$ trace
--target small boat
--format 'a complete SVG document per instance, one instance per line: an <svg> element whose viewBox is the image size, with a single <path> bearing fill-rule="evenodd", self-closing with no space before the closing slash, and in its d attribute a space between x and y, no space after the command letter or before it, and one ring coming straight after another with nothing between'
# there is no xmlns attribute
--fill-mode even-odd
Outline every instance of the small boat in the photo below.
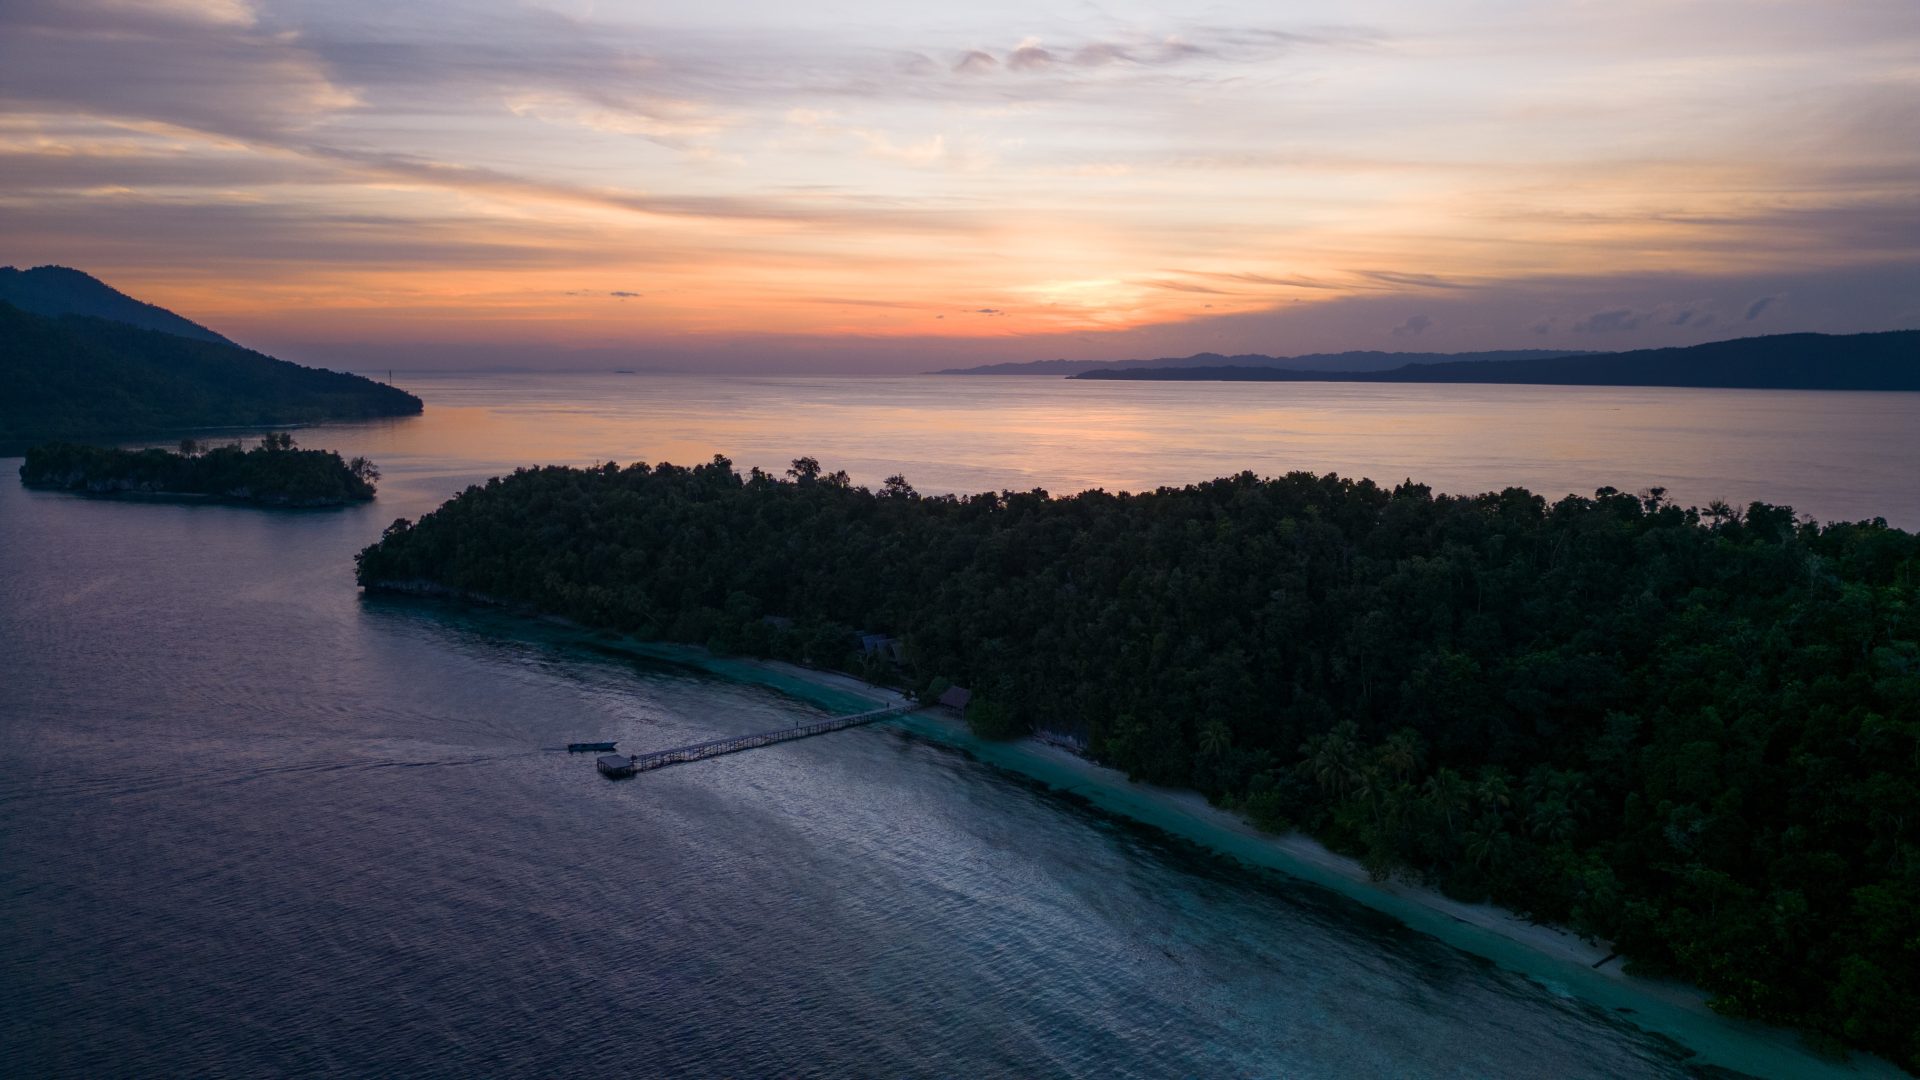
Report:
<svg viewBox="0 0 1920 1080"><path fill-rule="evenodd" d="M577 742L568 744L566 749L570 752L608 752L616 750L616 742L612 741L604 742Z"/></svg>
<svg viewBox="0 0 1920 1080"><path fill-rule="evenodd" d="M619 778L633 775L636 770L634 762L631 758L616 754L607 754L598 758L596 764L600 773L610 778Z"/></svg>

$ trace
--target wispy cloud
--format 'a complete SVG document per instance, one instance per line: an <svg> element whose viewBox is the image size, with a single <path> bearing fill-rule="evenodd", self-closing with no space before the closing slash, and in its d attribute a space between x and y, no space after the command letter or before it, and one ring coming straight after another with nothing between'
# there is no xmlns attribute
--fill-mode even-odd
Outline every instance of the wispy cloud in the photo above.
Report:
<svg viewBox="0 0 1920 1080"><path fill-rule="evenodd" d="M1574 323L1572 329L1578 333L1604 333L1637 330L1647 322L1649 314L1625 308L1620 308L1593 313Z"/></svg>
<svg viewBox="0 0 1920 1080"><path fill-rule="evenodd" d="M983 50L974 49L963 52L955 62L952 70L958 75L984 75L996 71L1000 66L999 60L990 53Z"/></svg>
<svg viewBox="0 0 1920 1080"><path fill-rule="evenodd" d="M1341 288L1336 283L1326 280L1303 277L1280 276L1250 272L1193 272L1198 276L1224 281L1283 288L1324 290Z"/></svg>
<svg viewBox="0 0 1920 1080"><path fill-rule="evenodd" d="M1468 284L1448 279L1434 274L1377 270L1354 271L1356 276L1365 281L1391 286L1433 289L1463 289L1473 287Z"/></svg>
<svg viewBox="0 0 1920 1080"><path fill-rule="evenodd" d="M886 308L905 310L917 309L923 305L915 303L893 301L864 297L830 296L809 297L810 302L823 305Z"/></svg>
<svg viewBox="0 0 1920 1080"><path fill-rule="evenodd" d="M957 9L926 17L910 6L860 7L860 18L743 20L716 9L554 9L505 0L397 5L355 0L16 0L0 5L0 240L17 260L81 262L138 288L237 298L207 314L271 329L277 300L298 295L324 332L456 337L484 317L490 341L514 318L531 334L646 341L779 333L782 337L1113 343L1116 335L1186 334L1189 353L1230 335L1344 333L1350 346L1420 337L1423 347L1690 340L1752 323L1755 331L1860 324L1910 310L1870 284L1920 264L1920 110L1913 109L1920 8L1904 0L1816 6L1709 0L1658 10L1662 34L1648 35L1649 5L1535 5L1488 24L1445 4L1369 4L1366 26L1295 25L1266 5L1230 0L1200 17ZM645 282L648 304L607 304L627 290L577 290L584 274Z"/></svg>
<svg viewBox="0 0 1920 1080"><path fill-rule="evenodd" d="M1051 51L1035 43L1023 43L1011 52L1007 61L1008 69L1015 72L1034 71L1042 71L1053 67L1060 62L1059 58Z"/></svg>
<svg viewBox="0 0 1920 1080"><path fill-rule="evenodd" d="M1149 288L1172 291L1211 295L1231 295L1230 291L1192 282L1173 279L1153 279L1140 283Z"/></svg>

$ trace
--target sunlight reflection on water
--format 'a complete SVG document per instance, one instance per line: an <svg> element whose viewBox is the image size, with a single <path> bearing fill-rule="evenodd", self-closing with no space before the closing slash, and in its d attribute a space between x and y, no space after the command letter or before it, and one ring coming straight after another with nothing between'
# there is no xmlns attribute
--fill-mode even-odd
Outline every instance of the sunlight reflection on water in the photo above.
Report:
<svg viewBox="0 0 1920 1080"><path fill-rule="evenodd" d="M315 429L302 441L371 454L384 464L408 457L454 464L462 475L482 478L523 465L646 460L692 464L723 452L743 470L754 465L779 473L794 456L810 455L870 486L899 471L925 493L1043 488L1061 495L1091 488L1138 490L1185 484L1248 469L1267 476L1297 469L1369 477L1388 485L1409 478L1447 493L1475 493L1518 484L1552 498L1608 486L1636 492L1660 485L1681 503L1770 501L1828 520L1882 516L1903 527L1920 526L1920 472L1910 467L1920 446L1920 394L1520 386L1386 386L1332 383L1260 384L1105 383L1017 377L807 378L443 373L400 376L399 382L429 401L423 418Z"/></svg>

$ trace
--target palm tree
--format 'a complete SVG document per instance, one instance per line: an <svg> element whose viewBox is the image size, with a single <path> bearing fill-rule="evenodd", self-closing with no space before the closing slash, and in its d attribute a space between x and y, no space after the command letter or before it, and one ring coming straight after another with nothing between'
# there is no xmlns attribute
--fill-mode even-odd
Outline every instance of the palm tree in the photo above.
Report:
<svg viewBox="0 0 1920 1080"><path fill-rule="evenodd" d="M1310 738L1300 748L1305 758L1304 763L1320 787L1344 799L1361 778L1360 773L1357 724L1350 720L1339 722L1329 733Z"/></svg>
<svg viewBox="0 0 1920 1080"><path fill-rule="evenodd" d="M1552 795L1533 804L1528 813L1530 829L1534 837L1556 843L1564 843L1572 838L1576 823L1574 815L1564 800L1557 795Z"/></svg>
<svg viewBox="0 0 1920 1080"><path fill-rule="evenodd" d="M1479 780L1475 788L1475 798L1487 811L1496 815L1512 805L1512 790L1511 785L1504 771L1495 766L1488 766L1482 770Z"/></svg>
<svg viewBox="0 0 1920 1080"><path fill-rule="evenodd" d="M1578 772L1553 770L1542 766L1529 773L1525 789L1528 804L1527 819L1531 833L1538 838L1562 843L1571 839L1577 829L1585 802L1590 796L1590 787L1586 777Z"/></svg>
<svg viewBox="0 0 1920 1080"><path fill-rule="evenodd" d="M1503 861L1511 841L1501 822L1494 814L1484 814L1465 838L1465 852L1476 867L1484 870L1493 868Z"/></svg>
<svg viewBox="0 0 1920 1080"><path fill-rule="evenodd" d="M1230 749L1232 738L1232 731L1222 720L1215 718L1204 725L1199 733L1198 744L1203 754L1214 757L1222 756Z"/></svg>
<svg viewBox="0 0 1920 1080"><path fill-rule="evenodd" d="M1390 735L1378 752L1379 761L1394 775L1403 780L1408 779L1421 765L1424 755L1424 749L1419 733L1409 728L1402 728Z"/></svg>
<svg viewBox="0 0 1920 1080"><path fill-rule="evenodd" d="M1425 782L1424 789L1427 798L1443 817L1449 837L1455 832L1454 815L1466 809L1473 794L1469 783L1451 768L1442 767Z"/></svg>
<svg viewBox="0 0 1920 1080"><path fill-rule="evenodd" d="M1387 780L1382 770L1374 763L1359 760L1351 784L1353 795L1368 802L1372 809L1378 824L1380 796L1388 787Z"/></svg>

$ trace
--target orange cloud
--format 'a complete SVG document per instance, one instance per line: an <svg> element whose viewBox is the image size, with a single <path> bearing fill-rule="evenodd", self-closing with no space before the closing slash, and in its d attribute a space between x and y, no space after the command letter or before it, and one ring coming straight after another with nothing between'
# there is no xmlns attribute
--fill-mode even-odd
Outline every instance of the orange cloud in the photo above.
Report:
<svg viewBox="0 0 1920 1080"><path fill-rule="evenodd" d="M1355 312L1381 296L1419 300L1365 324L1376 337L1478 333L1462 347L1510 344L1501 335L1570 328L1607 311L1653 311L1664 301L1638 296L1505 315L1547 283L1725 279L1775 270L1841 274L1920 261L1920 126L1911 107L1920 8L1868 4L1822 15L1709 0L1668 16L1673 32L1648 42L1641 8L1532 11L1497 27L1454 26L1441 5L1380 4L1381 27L1275 28L1264 5L1150 27L1073 20L1016 38L983 18L943 28L765 30L697 13L655 25L554 17L505 4L473 28L434 34L358 0L292 15L242 0L25 0L0 12L0 237L15 260L74 264L243 337L313 343L519 343L557 348L648 348L744 338L1013 346L1189 333L1198 348L1219 328L1315 308ZM1430 301L1503 312L1498 321L1425 315ZM1691 329L1701 324L1645 318L1632 331Z"/></svg>

